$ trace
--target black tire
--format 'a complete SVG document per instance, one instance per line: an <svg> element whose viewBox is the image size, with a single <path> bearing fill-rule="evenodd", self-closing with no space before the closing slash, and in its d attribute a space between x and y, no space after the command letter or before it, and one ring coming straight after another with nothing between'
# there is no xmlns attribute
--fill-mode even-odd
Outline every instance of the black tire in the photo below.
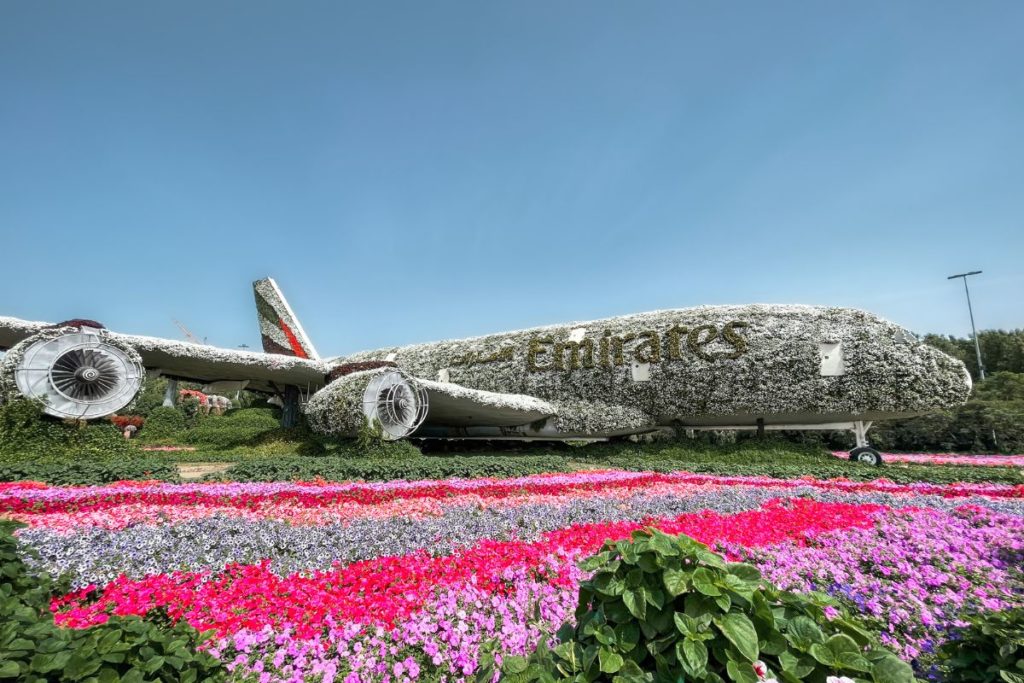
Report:
<svg viewBox="0 0 1024 683"><path fill-rule="evenodd" d="M850 461L870 464L876 466L880 466L884 463L880 452L869 446L863 446L852 449L849 454Z"/></svg>

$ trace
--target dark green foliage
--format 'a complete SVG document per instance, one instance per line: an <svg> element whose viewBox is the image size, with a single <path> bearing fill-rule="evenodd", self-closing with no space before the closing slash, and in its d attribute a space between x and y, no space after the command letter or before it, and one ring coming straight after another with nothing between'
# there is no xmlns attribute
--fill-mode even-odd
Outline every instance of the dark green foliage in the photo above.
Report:
<svg viewBox="0 0 1024 683"><path fill-rule="evenodd" d="M910 452L921 452L1024 453L1024 400L991 400L976 398L956 410L936 413L913 419L878 423L869 434L872 444L883 450ZM992 392L1016 390L1010 382L1002 382ZM976 389L978 396L987 395L987 380Z"/></svg>
<svg viewBox="0 0 1024 683"><path fill-rule="evenodd" d="M87 425L67 424L43 415L41 403L19 399L0 405L0 481L34 480L56 485L78 485L106 483L123 479L158 479L177 482L177 468L169 462L146 457L112 425L105 421Z"/></svg>
<svg viewBox="0 0 1024 683"><path fill-rule="evenodd" d="M37 461L23 460L12 462L0 461L0 482L23 481L39 481L54 485L94 485L123 480L158 480L170 482L179 482L178 470L173 462L152 458L136 458L120 460L78 460L72 459Z"/></svg>
<svg viewBox="0 0 1024 683"><path fill-rule="evenodd" d="M57 590L50 576L31 574L18 554L12 524L0 521L0 679L30 683L84 681L99 683L122 681L191 682L224 680L225 672L221 663L210 655L198 652L197 647L207 638L182 621L174 625L159 623L152 617L112 617L104 624L86 629L66 629L56 626L49 605L51 595Z"/></svg>
<svg viewBox="0 0 1024 683"><path fill-rule="evenodd" d="M154 443L172 441L181 436L187 427L186 419L183 413L176 408L159 406L150 410L143 428L138 435L141 442Z"/></svg>
<svg viewBox="0 0 1024 683"><path fill-rule="evenodd" d="M1007 331L1001 330L983 330L978 334L986 375L1001 372L1024 373L1024 329ZM977 369L977 358L973 339L931 334L924 336L923 341L964 362L975 381L979 376Z"/></svg>
<svg viewBox="0 0 1024 683"><path fill-rule="evenodd" d="M498 457L419 457L410 459L342 457L329 456L320 458L288 457L245 461L218 475L213 475L210 479L240 481L286 481L322 479L330 481L360 480L381 481L396 479L416 480L455 477L511 477L543 472L560 472L569 470L567 460L557 456Z"/></svg>
<svg viewBox="0 0 1024 683"><path fill-rule="evenodd" d="M986 482L1019 484L1024 482L1024 476L1019 468L888 464L880 468L836 458L819 446L795 444L772 440L747 440L731 445L712 445L696 441L682 440L641 446L633 444L597 444L576 450L572 457L604 466L633 470L647 470L663 472L682 470L698 473L747 476L768 476L787 479L808 476L824 479L844 477L855 480L889 479L900 483L929 482L934 483L971 482Z"/></svg>
<svg viewBox="0 0 1024 683"><path fill-rule="evenodd" d="M386 459L401 459L421 456L421 452L417 447L405 440L389 441L383 439L381 426L376 420L371 423L368 419L354 440L338 440L340 450L347 450L360 457Z"/></svg>
<svg viewBox="0 0 1024 683"><path fill-rule="evenodd" d="M397 459L392 456L367 458L355 450L344 451L345 446L336 446L325 457L315 458L288 456L248 458L215 478L242 481L282 481L320 478L334 481L354 479L374 480L498 476L522 476L535 473L569 471L589 466L665 472L680 471L721 475L768 476L788 479L806 476L868 480L887 478L901 483L926 482L938 483L969 482L1023 483L1024 475L1016 468L913 465L891 465L879 468L836 458L819 447L790 444L782 441L745 441L731 445L713 445L699 442L674 441L641 445L632 443L594 444L576 448L524 447L512 452L479 450L470 455L447 452L409 459Z"/></svg>
<svg viewBox="0 0 1024 683"><path fill-rule="evenodd" d="M45 415L41 402L20 398L0 404L0 463L52 461L71 459L114 459L138 457L139 453L132 442L125 439L117 428L107 421L86 424L63 422Z"/></svg>
<svg viewBox="0 0 1024 683"><path fill-rule="evenodd" d="M180 440L184 443L219 449L225 449L244 445L266 432L279 429L279 422L272 409L255 409L251 408L231 412L222 416L210 415L201 419L195 427L180 434Z"/></svg>
<svg viewBox="0 0 1024 683"><path fill-rule="evenodd" d="M914 679L911 667L877 644L875 639L826 595L783 592L761 579L759 571L751 565L730 563L687 535L670 536L656 530L636 531L630 541L607 542L600 553L582 563L594 575L581 584L575 625L568 623L558 633L560 643L551 650L543 643L530 658L506 657L502 665L504 680L513 683L529 681L590 681L690 683L758 683L755 664L766 666L765 676L786 683L823 683L829 674L875 683L911 683ZM494 669L486 665L477 680L489 681ZM826 606L836 611L831 620L825 616Z"/></svg>
<svg viewBox="0 0 1024 683"><path fill-rule="evenodd" d="M1003 371L988 375L985 381L977 383L974 387L972 397L979 400L994 401L1024 401L1024 372L1013 372Z"/></svg>
<svg viewBox="0 0 1024 683"><path fill-rule="evenodd" d="M141 415L147 417L155 410L161 407L164 399L164 394L168 384L168 379L161 377L147 380L142 392L136 399L130 408L131 414Z"/></svg>
<svg viewBox="0 0 1024 683"><path fill-rule="evenodd" d="M943 672L943 680L952 683L1024 683L1024 607L995 612L985 612L970 619L970 625L956 632L952 638L944 643L937 652L939 664Z"/></svg>

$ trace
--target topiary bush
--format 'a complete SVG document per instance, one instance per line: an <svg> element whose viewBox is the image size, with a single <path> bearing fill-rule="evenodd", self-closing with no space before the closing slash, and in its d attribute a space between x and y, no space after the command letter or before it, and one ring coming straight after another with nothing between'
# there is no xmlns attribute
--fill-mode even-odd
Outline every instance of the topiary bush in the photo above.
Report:
<svg viewBox="0 0 1024 683"><path fill-rule="evenodd" d="M197 649L209 636L197 632L183 620L171 625L168 619L157 616L144 618L111 616L105 624L85 629L67 629L56 626L50 607L51 596L62 591L47 574L31 574L19 555L12 523L0 521L0 680L15 680L29 683L87 681L98 683L158 681L189 683L224 680L225 670L220 661Z"/></svg>
<svg viewBox="0 0 1024 683"><path fill-rule="evenodd" d="M950 683L1024 683L1024 609L1019 607L998 612L987 612L971 618L968 626L957 631L937 651L938 661L943 674L942 679Z"/></svg>
<svg viewBox="0 0 1024 683"><path fill-rule="evenodd" d="M784 592L762 580L759 571L749 564L729 563L702 544L684 535L674 537L655 530L635 531L631 540L606 543L601 552L585 561L582 567L595 573L581 584L575 625L568 624L559 631L559 643L551 650L543 643L531 657L506 657L501 666L505 681L614 681L618 683L664 682L707 683L753 683L773 679L785 683L825 683L828 676L845 676L856 682L909 683L915 680L910 666L877 644L875 639L825 595ZM478 680L487 680L494 672L493 664L485 666Z"/></svg>

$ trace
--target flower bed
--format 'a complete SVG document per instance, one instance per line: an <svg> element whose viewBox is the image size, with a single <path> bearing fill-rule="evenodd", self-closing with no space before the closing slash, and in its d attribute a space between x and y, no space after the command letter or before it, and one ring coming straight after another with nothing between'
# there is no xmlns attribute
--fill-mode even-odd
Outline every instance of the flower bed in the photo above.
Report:
<svg viewBox="0 0 1024 683"><path fill-rule="evenodd" d="M526 654L574 614L578 584L586 577L577 564L609 539L622 539L646 525L692 536L735 559L746 558L782 587L829 592L860 612L902 656L923 666L929 652L967 613L1024 605L1019 567L1024 559L1024 486L985 484L898 484L886 481L798 480L610 470L498 478L362 483L250 483L173 485L157 482L128 482L96 487L52 487L27 483L0 487L0 513L28 524L17 535L33 568L70 575L75 591L53 602L59 624L77 628L105 622L112 615L143 615L155 610L216 634L209 651L226 662L236 680L470 680L484 656Z"/></svg>

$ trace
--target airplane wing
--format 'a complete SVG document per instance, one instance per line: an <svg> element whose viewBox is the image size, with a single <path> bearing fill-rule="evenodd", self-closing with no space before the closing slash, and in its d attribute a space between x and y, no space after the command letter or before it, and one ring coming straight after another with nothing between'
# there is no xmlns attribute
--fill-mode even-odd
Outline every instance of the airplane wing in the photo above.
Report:
<svg viewBox="0 0 1024 683"><path fill-rule="evenodd" d="M426 426L437 425L461 427L483 425L498 427L524 425L556 414L557 410L551 403L529 395L501 393L473 389L454 384L422 379L416 381L427 391L429 408L424 422Z"/></svg>
<svg viewBox="0 0 1024 683"><path fill-rule="evenodd" d="M111 338L134 348L139 354L146 369L175 379L207 383L223 380L250 380L247 389L272 392L287 385L292 385L313 391L325 385L326 368L322 362L297 357L222 348L164 339L107 332ZM5 349L52 326L48 323L0 317L0 349Z"/></svg>
<svg viewBox="0 0 1024 683"><path fill-rule="evenodd" d="M24 339L49 326L47 323L20 320L15 318L0 316L0 351L5 351Z"/></svg>

